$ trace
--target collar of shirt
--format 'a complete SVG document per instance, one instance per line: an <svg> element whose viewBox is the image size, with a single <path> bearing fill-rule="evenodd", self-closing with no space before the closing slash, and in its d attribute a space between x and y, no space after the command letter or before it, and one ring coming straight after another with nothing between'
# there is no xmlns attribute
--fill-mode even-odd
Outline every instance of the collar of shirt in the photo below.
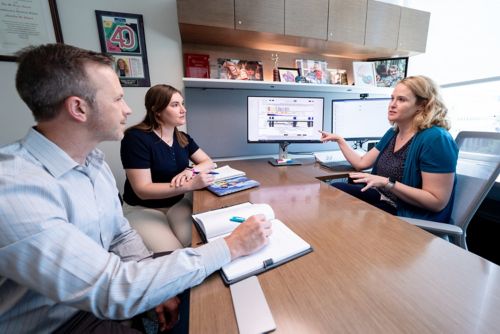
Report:
<svg viewBox="0 0 500 334"><path fill-rule="evenodd" d="M62 149L44 136L35 129L31 128L23 140L22 144L30 154L32 154L47 170L51 174L57 179L72 169L76 169L86 174L90 179L94 180L98 172L104 161L104 153L98 149L92 150L87 157L86 160L85 166L81 166L75 161Z"/></svg>

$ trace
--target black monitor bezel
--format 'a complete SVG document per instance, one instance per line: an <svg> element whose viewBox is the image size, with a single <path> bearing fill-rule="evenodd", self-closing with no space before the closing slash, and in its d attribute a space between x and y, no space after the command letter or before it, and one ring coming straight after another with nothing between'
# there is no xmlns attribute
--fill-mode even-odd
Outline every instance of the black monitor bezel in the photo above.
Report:
<svg viewBox="0 0 500 334"><path fill-rule="evenodd" d="M331 130L333 133L334 125L334 119L333 115L334 111L334 104L335 102L348 101L366 101L383 100L387 100L390 102L391 98L389 97L378 97L378 98L356 99L332 99L331 108ZM362 141L375 140L379 140L383 137L383 133L382 136L377 137L371 136L373 137L345 137L343 138L347 141ZM387 129L389 129L390 125L389 124Z"/></svg>
<svg viewBox="0 0 500 334"><path fill-rule="evenodd" d="M249 136L249 98L255 97L260 98L291 98L289 99L297 98L304 99L302 98L309 99L321 99L323 105L322 110L323 108L322 117L322 126L321 128L324 132L325 124L325 97L303 96L280 96L258 95L247 95L247 113L246 118L247 124L246 128L247 134L246 132L247 143L281 143L285 142L290 143L321 143L320 139L316 140L284 140L286 139L280 140L264 140L250 141Z"/></svg>

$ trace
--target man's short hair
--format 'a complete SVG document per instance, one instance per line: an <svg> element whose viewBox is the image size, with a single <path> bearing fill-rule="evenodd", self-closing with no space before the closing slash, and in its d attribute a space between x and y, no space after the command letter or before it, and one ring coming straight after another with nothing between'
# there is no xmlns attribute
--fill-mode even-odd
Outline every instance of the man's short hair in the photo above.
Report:
<svg viewBox="0 0 500 334"><path fill-rule="evenodd" d="M95 99L96 89L90 81L85 70L85 65L92 62L112 67L112 56L63 44L57 43L25 48L17 53L19 65L16 76L16 88L20 96L32 112L36 121L47 121L56 117L60 107L67 97L78 96L93 104Z"/></svg>

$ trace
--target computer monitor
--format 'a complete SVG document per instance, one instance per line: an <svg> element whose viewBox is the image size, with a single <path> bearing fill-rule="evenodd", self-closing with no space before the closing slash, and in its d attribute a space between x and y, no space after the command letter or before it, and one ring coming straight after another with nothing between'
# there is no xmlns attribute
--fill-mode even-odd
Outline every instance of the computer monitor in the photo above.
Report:
<svg viewBox="0 0 500 334"><path fill-rule="evenodd" d="M388 106L391 98L377 98L373 99L354 99L332 100L332 133L338 134L348 141L353 141L376 140L381 138L391 126L388 120Z"/></svg>
<svg viewBox="0 0 500 334"><path fill-rule="evenodd" d="M321 97L280 97L258 96L248 96L247 105L247 139L249 143L279 143L280 147L279 158L271 160L270 163L274 165L286 165L301 164L296 161L287 158L287 146L291 143L315 143L320 142L320 135L319 131L323 130L324 99Z"/></svg>

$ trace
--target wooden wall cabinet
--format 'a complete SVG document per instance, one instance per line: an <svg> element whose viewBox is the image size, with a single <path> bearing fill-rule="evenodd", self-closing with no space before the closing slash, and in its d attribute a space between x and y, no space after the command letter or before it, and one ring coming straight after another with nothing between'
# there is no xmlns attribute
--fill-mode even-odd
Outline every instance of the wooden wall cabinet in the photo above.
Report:
<svg viewBox="0 0 500 334"><path fill-rule="evenodd" d="M367 0L330 0L329 3L328 28L328 35L327 39L330 41L350 43L360 45L364 45L367 7Z"/></svg>
<svg viewBox="0 0 500 334"><path fill-rule="evenodd" d="M209 1L187 0L177 0L177 7L179 24L180 23L199 25L204 25L216 27L234 29L235 25L234 10L234 0L213 0Z"/></svg>
<svg viewBox="0 0 500 334"><path fill-rule="evenodd" d="M401 15L401 7L399 6L372 0L368 0L366 23L365 41L364 45L370 47L384 48L393 50L397 49L398 42L400 15Z"/></svg>
<svg viewBox="0 0 500 334"><path fill-rule="evenodd" d="M409 8L401 7L401 14L398 43L397 49L403 51L408 51L425 52L430 18L430 13Z"/></svg>
<svg viewBox="0 0 500 334"><path fill-rule="evenodd" d="M327 40L327 32L328 14L329 0L310 0L306 1L300 0L285 0L285 35L288 35Z"/></svg>
<svg viewBox="0 0 500 334"><path fill-rule="evenodd" d="M285 0L234 0L235 12L235 28L241 30L245 30L280 34L284 34L284 16L285 8L284 4Z"/></svg>
<svg viewBox="0 0 500 334"><path fill-rule="evenodd" d="M355 59L382 58L396 56L410 56L425 52L430 13L372 0L213 0L209 1L189 0L177 0L180 33L183 43L215 45L300 54L312 54Z"/></svg>

